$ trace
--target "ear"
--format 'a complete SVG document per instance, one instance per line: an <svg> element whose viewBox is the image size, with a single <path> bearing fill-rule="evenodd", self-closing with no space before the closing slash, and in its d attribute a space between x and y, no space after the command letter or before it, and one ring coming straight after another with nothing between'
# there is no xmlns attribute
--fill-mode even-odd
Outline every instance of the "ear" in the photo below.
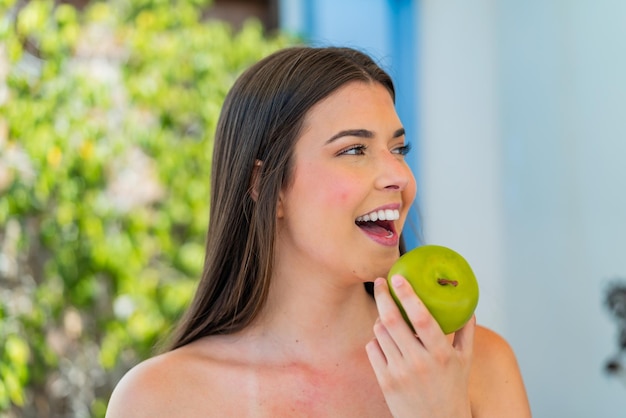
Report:
<svg viewBox="0 0 626 418"><path fill-rule="evenodd" d="M252 174L250 181L249 192L252 199L256 202L258 198L258 190L260 174L261 169L263 162L257 159L254 164Z"/></svg>
<svg viewBox="0 0 626 418"><path fill-rule="evenodd" d="M279 194L278 203L277 201L276 215L278 219L282 219L284 217L283 198L283 191L281 190Z"/></svg>

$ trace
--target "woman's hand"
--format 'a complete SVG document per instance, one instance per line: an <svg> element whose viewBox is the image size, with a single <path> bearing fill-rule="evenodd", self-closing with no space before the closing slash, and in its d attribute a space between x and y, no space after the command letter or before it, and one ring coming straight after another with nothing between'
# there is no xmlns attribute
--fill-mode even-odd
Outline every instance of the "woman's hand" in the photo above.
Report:
<svg viewBox="0 0 626 418"><path fill-rule="evenodd" d="M414 328L415 334L405 321L390 294L386 280L380 277L375 281L374 292L379 315L374 327L375 338L366 346L368 356L388 405L394 417L435 417L456 418L471 417L468 384L475 326L474 316L461 330L456 332L452 344L437 323L403 277L396 275L391 278L394 290Z"/></svg>

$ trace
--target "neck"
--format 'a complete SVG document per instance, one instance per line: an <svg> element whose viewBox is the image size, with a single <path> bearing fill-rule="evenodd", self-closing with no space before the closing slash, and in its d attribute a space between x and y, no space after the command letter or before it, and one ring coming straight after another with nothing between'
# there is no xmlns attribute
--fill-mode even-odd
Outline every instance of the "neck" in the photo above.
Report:
<svg viewBox="0 0 626 418"><path fill-rule="evenodd" d="M342 284L337 280L321 277L314 272L282 273L279 268L273 280L268 300L264 310L248 331L249 335L272 346L275 353L297 361L298 357L307 362L328 359L364 350L364 346L372 337L372 327L377 315L374 299L366 292L363 284L355 281L349 284Z"/></svg>

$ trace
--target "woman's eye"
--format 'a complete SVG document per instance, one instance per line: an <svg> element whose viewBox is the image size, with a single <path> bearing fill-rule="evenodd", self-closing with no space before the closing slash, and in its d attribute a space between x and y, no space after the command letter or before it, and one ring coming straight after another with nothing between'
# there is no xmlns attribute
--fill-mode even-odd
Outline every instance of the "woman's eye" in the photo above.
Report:
<svg viewBox="0 0 626 418"><path fill-rule="evenodd" d="M350 147L339 152L338 155L364 155L367 148L365 145L355 145Z"/></svg>
<svg viewBox="0 0 626 418"><path fill-rule="evenodd" d="M393 153L403 156L407 155L410 152L411 148L411 144L409 143L407 143L392 150Z"/></svg>

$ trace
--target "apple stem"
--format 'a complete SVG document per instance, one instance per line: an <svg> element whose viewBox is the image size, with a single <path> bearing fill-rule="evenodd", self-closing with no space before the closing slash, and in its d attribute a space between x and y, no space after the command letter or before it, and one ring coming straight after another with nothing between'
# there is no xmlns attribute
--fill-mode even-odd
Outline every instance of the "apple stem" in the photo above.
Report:
<svg viewBox="0 0 626 418"><path fill-rule="evenodd" d="M444 286L447 285L451 285L455 287L458 286L458 281L445 278L438 278L437 281L440 285Z"/></svg>

